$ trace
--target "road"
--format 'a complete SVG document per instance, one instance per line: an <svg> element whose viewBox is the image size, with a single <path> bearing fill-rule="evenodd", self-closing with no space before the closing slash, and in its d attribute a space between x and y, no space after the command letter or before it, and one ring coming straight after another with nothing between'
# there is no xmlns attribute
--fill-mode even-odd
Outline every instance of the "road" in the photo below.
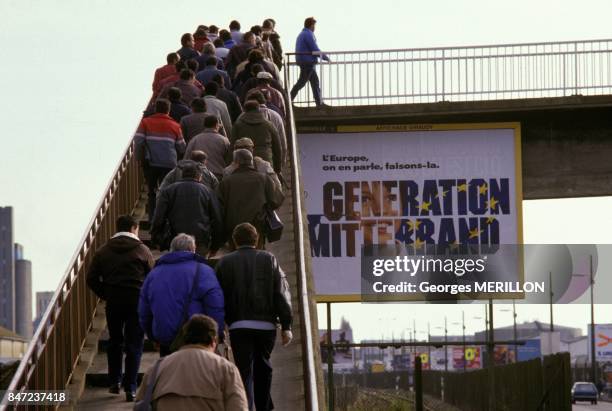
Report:
<svg viewBox="0 0 612 411"><path fill-rule="evenodd" d="M572 411L612 411L612 403L608 402L603 402L599 401L597 405L592 405L586 402L580 402L572 406Z"/></svg>

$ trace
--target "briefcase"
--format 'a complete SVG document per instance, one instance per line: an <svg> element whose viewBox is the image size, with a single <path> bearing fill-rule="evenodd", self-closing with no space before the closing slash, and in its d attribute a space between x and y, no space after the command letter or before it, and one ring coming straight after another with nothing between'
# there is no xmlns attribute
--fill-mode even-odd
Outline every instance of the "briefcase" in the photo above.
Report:
<svg viewBox="0 0 612 411"><path fill-rule="evenodd" d="M264 222L264 233L266 238L268 242L275 242L281 239L284 226L276 211L272 210L266 209L265 213Z"/></svg>

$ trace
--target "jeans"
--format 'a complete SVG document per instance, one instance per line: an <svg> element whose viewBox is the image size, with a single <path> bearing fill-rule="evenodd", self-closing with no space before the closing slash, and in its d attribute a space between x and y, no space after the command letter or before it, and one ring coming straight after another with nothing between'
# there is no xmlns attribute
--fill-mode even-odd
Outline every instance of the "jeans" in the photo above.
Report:
<svg viewBox="0 0 612 411"><path fill-rule="evenodd" d="M306 84L306 83L310 82L311 87L316 106L318 106L322 104L320 85L318 76L315 69L315 65L300 65L300 74L298 79L296 83L293 87L290 93L292 102L294 100L298 93Z"/></svg>
<svg viewBox="0 0 612 411"><path fill-rule="evenodd" d="M275 409L270 394L272 376L272 369L270 361L270 356L274 346L276 337L276 330L260 330L243 328L245 329L238 329L230 330L230 340L236 365L239 370L245 389L249 405L249 410L266 411Z"/></svg>
<svg viewBox="0 0 612 411"><path fill-rule="evenodd" d="M145 164L143 167L143 173L147 184L148 192L147 213L148 211L149 221L153 220L155 208L157 190L164 178L171 170L171 168L155 167Z"/></svg>
<svg viewBox="0 0 612 411"><path fill-rule="evenodd" d="M137 387L137 374L139 369L143 349L144 333L139 324L138 315L138 301L126 301L120 302L108 301L106 304L106 311L107 323L109 334L109 343L107 351L108 371L110 385L121 384L126 392L135 392ZM125 369L122 377L122 362L123 352L125 352Z"/></svg>

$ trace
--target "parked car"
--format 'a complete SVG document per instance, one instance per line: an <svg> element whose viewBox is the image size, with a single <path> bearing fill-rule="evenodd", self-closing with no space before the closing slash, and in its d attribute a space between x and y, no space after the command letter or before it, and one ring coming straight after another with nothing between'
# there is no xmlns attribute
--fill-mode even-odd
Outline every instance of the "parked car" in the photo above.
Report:
<svg viewBox="0 0 612 411"><path fill-rule="evenodd" d="M578 401L589 401L593 404L597 404L598 396L598 391L596 387L593 383L589 382L576 382L573 386L571 390L571 396L573 405Z"/></svg>

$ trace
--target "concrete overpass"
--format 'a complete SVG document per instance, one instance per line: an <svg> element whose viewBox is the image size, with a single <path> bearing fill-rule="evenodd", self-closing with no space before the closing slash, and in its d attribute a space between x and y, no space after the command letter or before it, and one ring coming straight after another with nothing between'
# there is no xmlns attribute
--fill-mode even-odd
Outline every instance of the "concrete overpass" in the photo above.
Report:
<svg viewBox="0 0 612 411"><path fill-rule="evenodd" d="M612 100L612 95L600 96L577 96L546 98L465 102L448 102L394 105L339 107L332 107L325 109L304 108L295 110L298 133L334 131L338 125L454 123L501 122L520 122L522 138L523 184L523 199L559 198L612 195Z"/></svg>

